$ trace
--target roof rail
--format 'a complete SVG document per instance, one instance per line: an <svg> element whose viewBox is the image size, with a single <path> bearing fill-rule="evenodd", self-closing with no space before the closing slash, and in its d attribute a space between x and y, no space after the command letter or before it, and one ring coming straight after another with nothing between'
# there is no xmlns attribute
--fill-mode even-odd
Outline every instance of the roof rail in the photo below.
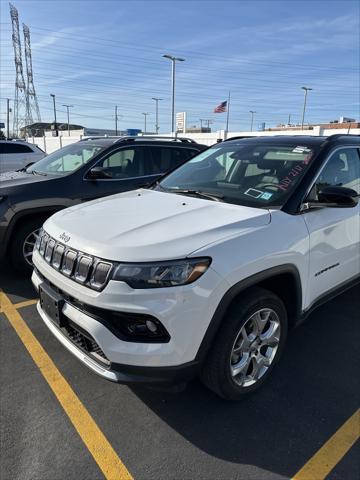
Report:
<svg viewBox="0 0 360 480"><path fill-rule="evenodd" d="M158 136L148 136L144 135L134 136L109 136L105 135L103 136L91 136L84 138L78 141L83 141L103 139L115 139L115 143L122 142L138 141L145 140L156 140L175 141L183 143L198 143L194 140L189 138L183 137Z"/></svg>
<svg viewBox="0 0 360 480"><path fill-rule="evenodd" d="M123 137L117 136L113 136L103 135L101 136L91 136L80 139L79 141L97 140L98 139L119 139Z"/></svg>
<svg viewBox="0 0 360 480"><path fill-rule="evenodd" d="M334 134L327 136L327 140L329 141L331 140L335 140L342 137L347 137L345 138L352 137L358 137L360 136L359 134L343 133L341 134Z"/></svg>
<svg viewBox="0 0 360 480"><path fill-rule="evenodd" d="M184 143L196 143L193 139L182 137L159 136L157 136L137 135L139 136L128 136L122 137L117 140L117 142L128 141L133 141L152 140L159 140L172 141Z"/></svg>
<svg viewBox="0 0 360 480"><path fill-rule="evenodd" d="M225 142L233 140L238 140L250 138L256 138L259 136L255 135L253 136L247 135L249 136L243 135L245 136L237 136L228 138L222 141Z"/></svg>

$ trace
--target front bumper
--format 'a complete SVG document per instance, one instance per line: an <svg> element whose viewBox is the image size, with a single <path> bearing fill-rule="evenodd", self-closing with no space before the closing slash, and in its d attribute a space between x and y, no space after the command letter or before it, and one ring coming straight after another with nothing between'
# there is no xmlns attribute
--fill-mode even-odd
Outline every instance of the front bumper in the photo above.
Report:
<svg viewBox="0 0 360 480"><path fill-rule="evenodd" d="M65 348L66 348L79 360L95 373L110 381L123 384L128 384L171 385L187 381L196 376L198 372L199 366L196 361L185 364L172 367L150 367L127 365L114 363L110 363L109 368L102 367L100 364L74 345L48 317L41 308L39 301L36 308L44 322L49 329Z"/></svg>
<svg viewBox="0 0 360 480"><path fill-rule="evenodd" d="M61 291L86 305L113 311L153 316L158 319L170 334L170 340L166 343L146 343L125 341L118 338L102 323L66 300L61 312L75 328L88 333L100 348L109 362L109 366L104 366L78 347L53 322L38 305L39 313L46 325L64 346L89 368L106 379L122 383L165 383L169 384L187 380L196 374L199 368L196 356L210 321L223 293L224 283L217 273L210 269L194 284L183 287L147 290L134 290L122 282L111 281L102 292L96 292L65 277L46 263L35 250L33 260L41 275L34 271L32 278L35 287L38 291L43 277Z"/></svg>

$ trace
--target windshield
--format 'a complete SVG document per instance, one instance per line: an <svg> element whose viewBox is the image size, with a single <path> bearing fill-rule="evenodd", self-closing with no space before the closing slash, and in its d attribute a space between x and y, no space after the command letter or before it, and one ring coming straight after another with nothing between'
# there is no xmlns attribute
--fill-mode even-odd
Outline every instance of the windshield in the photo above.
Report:
<svg viewBox="0 0 360 480"><path fill-rule="evenodd" d="M306 171L314 156L313 150L307 146L299 145L272 145L239 143L220 146L215 146L201 153L171 173L158 184L158 188L169 192L197 196L211 200L219 199L228 203L257 207L282 206Z"/></svg>
<svg viewBox="0 0 360 480"><path fill-rule="evenodd" d="M89 144L85 142L78 142L62 148L43 158L26 169L26 173L33 173L55 175L65 175L75 171L88 162L98 153L104 148L104 146Z"/></svg>

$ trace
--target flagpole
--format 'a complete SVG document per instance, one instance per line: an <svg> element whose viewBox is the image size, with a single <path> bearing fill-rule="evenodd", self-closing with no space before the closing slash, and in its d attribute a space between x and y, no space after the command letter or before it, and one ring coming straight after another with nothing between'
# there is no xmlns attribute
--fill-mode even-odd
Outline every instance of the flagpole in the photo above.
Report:
<svg viewBox="0 0 360 480"><path fill-rule="evenodd" d="M227 110L227 114L226 127L224 136L224 140L228 139L227 138L229 123L229 119L230 103L230 90L228 96Z"/></svg>

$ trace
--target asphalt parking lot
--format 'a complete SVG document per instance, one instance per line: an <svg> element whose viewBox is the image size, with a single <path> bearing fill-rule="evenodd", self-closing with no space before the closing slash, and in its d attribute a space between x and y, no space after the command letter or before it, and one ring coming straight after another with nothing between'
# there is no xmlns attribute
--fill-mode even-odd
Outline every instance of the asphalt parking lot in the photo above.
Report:
<svg viewBox="0 0 360 480"><path fill-rule="evenodd" d="M185 391L174 393L127 387L107 382L89 371L65 350L45 327L36 311L35 294L30 282L13 273L7 264L0 264L0 287L3 291L0 317L1 361L1 479L99 479L103 478L166 479L300 479L360 479L360 460L359 435L359 355L360 333L359 325L360 295L356 287L317 310L308 321L290 334L284 356L267 384L256 394L239 403L230 403L223 401L207 390L197 381L191 382Z"/></svg>

